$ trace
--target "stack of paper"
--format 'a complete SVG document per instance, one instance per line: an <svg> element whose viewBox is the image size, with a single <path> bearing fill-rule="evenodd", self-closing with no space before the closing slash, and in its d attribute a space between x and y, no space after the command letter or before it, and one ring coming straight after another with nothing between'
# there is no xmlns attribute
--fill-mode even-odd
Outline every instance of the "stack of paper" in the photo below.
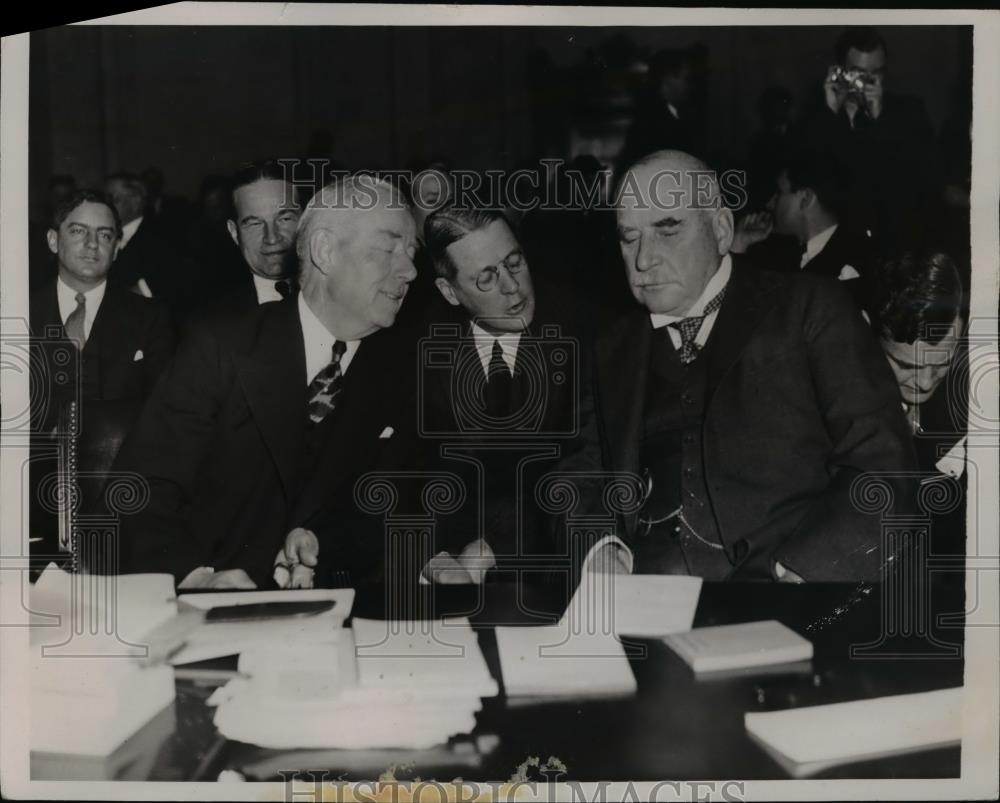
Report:
<svg viewBox="0 0 1000 803"><path fill-rule="evenodd" d="M765 620L756 622L700 628L668 636L664 641L697 673L722 671L810 660L814 654L812 643L776 620Z"/></svg>
<svg viewBox="0 0 1000 803"><path fill-rule="evenodd" d="M31 590L31 750L42 752L106 757L174 700L173 670L165 666L145 668L141 662L146 655L146 635L177 614L171 575L100 576L68 574L50 565Z"/></svg>
<svg viewBox="0 0 1000 803"><path fill-rule="evenodd" d="M184 606L206 611L216 607L291 602L335 601L334 607L326 612L300 617L281 617L269 620L237 622L203 623L188 634L186 645L171 658L170 662L175 666L263 649L275 653L292 654L302 646L334 645L339 637L343 622L350 613L355 593L353 589L303 589L301 590L236 592L182 595L179 600Z"/></svg>
<svg viewBox="0 0 1000 803"><path fill-rule="evenodd" d="M794 777L805 777L837 765L933 748L960 744L962 728L962 687L779 711L745 714L745 725L748 732Z"/></svg>
<svg viewBox="0 0 1000 803"><path fill-rule="evenodd" d="M496 695L497 690L467 619L437 622L390 622L355 619L352 630L345 630L337 644L284 653L268 649L244 652L239 663L241 676L219 690L210 702L219 705L214 724L225 737L273 749L340 748L345 749L390 748L425 749L447 741L451 736L472 731L482 698Z"/></svg>

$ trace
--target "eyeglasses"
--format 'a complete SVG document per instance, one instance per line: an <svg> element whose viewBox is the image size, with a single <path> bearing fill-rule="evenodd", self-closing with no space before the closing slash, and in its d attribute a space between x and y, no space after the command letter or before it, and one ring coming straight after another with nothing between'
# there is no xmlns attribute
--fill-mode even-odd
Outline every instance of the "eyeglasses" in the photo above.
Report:
<svg viewBox="0 0 1000 803"><path fill-rule="evenodd" d="M509 255L497 265L482 270L476 280L476 286L482 292L489 292L498 286L501 266L512 276L517 276L526 266L526 262L522 252L518 249Z"/></svg>

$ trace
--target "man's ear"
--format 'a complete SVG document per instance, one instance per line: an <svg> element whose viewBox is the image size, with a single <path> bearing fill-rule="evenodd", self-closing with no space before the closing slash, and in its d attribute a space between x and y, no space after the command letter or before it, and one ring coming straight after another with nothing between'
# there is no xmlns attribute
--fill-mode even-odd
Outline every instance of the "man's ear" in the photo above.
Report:
<svg viewBox="0 0 1000 803"><path fill-rule="evenodd" d="M121 238L118 238L115 243L112 249L111 260L113 264L120 252L121 248Z"/></svg>
<svg viewBox="0 0 1000 803"><path fill-rule="evenodd" d="M807 211L816 203L817 197L814 191L809 188L803 188L801 192L800 209Z"/></svg>
<svg viewBox="0 0 1000 803"><path fill-rule="evenodd" d="M317 228L309 235L308 250L310 261L324 275L328 274L335 261L333 236L331 232L325 229Z"/></svg>
<svg viewBox="0 0 1000 803"><path fill-rule="evenodd" d="M231 219L227 219L226 224L227 229L235 245L239 247L238 229L235 221Z"/></svg>
<svg viewBox="0 0 1000 803"><path fill-rule="evenodd" d="M455 294L454 289L447 279L441 277L435 278L435 284L438 289L446 301L453 306L457 306L461 303Z"/></svg>
<svg viewBox="0 0 1000 803"><path fill-rule="evenodd" d="M58 254L58 232L54 229L49 229L46 234L47 242L50 251L54 254Z"/></svg>
<svg viewBox="0 0 1000 803"><path fill-rule="evenodd" d="M717 242L718 253L723 256L729 252L734 238L734 219L731 210L724 206L719 208L713 216L712 223L713 232Z"/></svg>

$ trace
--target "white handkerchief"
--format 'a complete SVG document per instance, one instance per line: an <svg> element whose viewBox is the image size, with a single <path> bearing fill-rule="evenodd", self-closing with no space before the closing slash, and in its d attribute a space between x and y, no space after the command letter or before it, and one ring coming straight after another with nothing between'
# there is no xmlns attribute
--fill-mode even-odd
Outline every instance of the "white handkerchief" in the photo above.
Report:
<svg viewBox="0 0 1000 803"><path fill-rule="evenodd" d="M966 446L967 436L963 436L936 464L936 468L940 472L955 479L960 478L964 472L966 460Z"/></svg>
<svg viewBox="0 0 1000 803"><path fill-rule="evenodd" d="M134 362L143 360L144 356L142 349L136 351L133 360Z"/></svg>
<svg viewBox="0 0 1000 803"><path fill-rule="evenodd" d="M388 426L384 428L379 437L379 439L387 439L392 437L394 433L394 427Z"/></svg>
<svg viewBox="0 0 1000 803"><path fill-rule="evenodd" d="M860 275L856 269L849 265L844 265L839 273L838 280L842 281L860 278Z"/></svg>

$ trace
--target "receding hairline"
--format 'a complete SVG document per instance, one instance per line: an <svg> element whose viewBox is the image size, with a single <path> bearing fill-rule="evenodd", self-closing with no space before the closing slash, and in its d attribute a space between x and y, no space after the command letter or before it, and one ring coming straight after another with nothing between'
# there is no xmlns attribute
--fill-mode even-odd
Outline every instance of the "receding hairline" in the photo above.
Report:
<svg viewBox="0 0 1000 803"><path fill-rule="evenodd" d="M645 188L640 182L636 185L641 197L650 197L655 190L658 199L665 188L669 193L681 189L692 202L689 208L705 212L715 211L723 207L720 184L716 171L699 158L685 152L676 150L660 150L642 157L624 171L619 182L616 205L619 212L626 208L622 203L622 196L631 176L634 181L644 172L651 177L679 174L679 180L673 188L660 187L658 177ZM699 183L698 189L704 188L707 193L708 206L694 206L695 175L706 177L704 183Z"/></svg>

